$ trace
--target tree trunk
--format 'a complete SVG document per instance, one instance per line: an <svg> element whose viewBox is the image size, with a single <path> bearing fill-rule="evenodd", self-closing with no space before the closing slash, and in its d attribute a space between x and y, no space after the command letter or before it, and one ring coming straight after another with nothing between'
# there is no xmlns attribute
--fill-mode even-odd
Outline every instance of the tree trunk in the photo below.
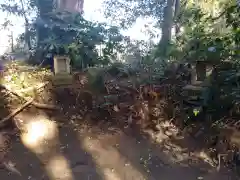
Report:
<svg viewBox="0 0 240 180"><path fill-rule="evenodd" d="M13 31L11 31L11 37L10 35L11 39L11 51L14 52L14 48L13 35Z"/></svg>
<svg viewBox="0 0 240 180"><path fill-rule="evenodd" d="M26 13L24 6L23 0L20 0L21 6L22 9L25 22L25 34L24 38L25 42L25 50L27 50L31 49L30 32L29 34L29 23Z"/></svg>
<svg viewBox="0 0 240 180"><path fill-rule="evenodd" d="M56 6L56 8L60 11L78 12L81 13L83 12L83 8L84 0L55 0Z"/></svg>
<svg viewBox="0 0 240 180"><path fill-rule="evenodd" d="M25 49L28 50L32 49L30 36L29 27L28 21L25 20L25 38L24 36L25 40Z"/></svg>
<svg viewBox="0 0 240 180"><path fill-rule="evenodd" d="M162 51L163 56L165 56L166 55L168 46L171 40L172 31L173 19L173 10L174 0L167 0L167 4L165 8L164 9L162 28L162 35L160 43L160 47Z"/></svg>
<svg viewBox="0 0 240 180"><path fill-rule="evenodd" d="M177 37L179 35L180 29L180 25L178 21L178 18L180 10L180 0L175 0L175 8L174 12L175 26L175 36Z"/></svg>

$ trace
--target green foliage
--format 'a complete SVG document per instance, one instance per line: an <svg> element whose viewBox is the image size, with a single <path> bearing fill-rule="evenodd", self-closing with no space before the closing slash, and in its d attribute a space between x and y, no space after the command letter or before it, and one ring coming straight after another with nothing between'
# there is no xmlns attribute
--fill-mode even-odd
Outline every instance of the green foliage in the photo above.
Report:
<svg viewBox="0 0 240 180"><path fill-rule="evenodd" d="M64 14L58 13L56 14L52 13L49 16L45 16L44 19L40 19L36 22L36 26L40 26L47 25L46 29L48 33L46 36L48 37L39 42L40 46L44 47L46 52L50 52L56 54L62 53L67 54L71 57L73 66L77 68L84 68L98 64L108 64L111 60L115 58L116 52L120 50L120 42L122 41L122 37L120 33L118 28L114 27L110 27L104 24L90 22L86 20L79 14L73 16L72 14ZM99 46L105 47L102 50L102 56L99 57L97 47ZM56 22L53 24L52 22Z"/></svg>
<svg viewBox="0 0 240 180"><path fill-rule="evenodd" d="M115 26L110 27L105 24L95 23L87 21L79 14L74 14L63 12L53 12L54 7L53 0L44 0L40 1L32 0L19 1L15 0L6 0L6 3L0 5L2 11L26 18L27 16L29 22L34 22L28 24L25 36L31 39L32 46L38 51L42 52L44 57L49 52L57 54L62 53L67 54L71 57L73 65L78 68L83 68L97 64L109 65L116 57L117 53L134 54L133 51L138 52L133 48L128 48L132 43L126 43L128 47L123 46L124 39L120 32L120 28L125 28L130 26L140 17L150 17L156 20L157 23L155 27L159 28L164 18L164 9L168 1L159 1L153 0L149 1L137 0L124 1L120 0L104 0L104 11L106 16L114 21L119 27ZM163 57L164 63L168 60L191 60L209 60L213 61L230 60L238 61L240 52L239 47L240 28L239 7L234 0L228 1L222 0L218 0L217 3L222 5L217 10L221 11L217 17L212 15L212 13L201 6L205 2L199 2L200 5L189 5L190 1L181 1L180 13L174 14L172 25L183 29L183 32L179 32L174 39L169 43L165 44L166 48L158 45L150 49L151 53L144 52L140 52L137 58L147 54L145 58L145 64L153 64L146 61L155 61L156 58ZM208 3L206 8L211 9L215 3ZM30 18L30 14L35 14L35 18ZM20 4L24 2L24 7ZM6 21L6 25L10 23ZM99 46L100 48L100 56L99 53Z"/></svg>
<svg viewBox="0 0 240 180"><path fill-rule="evenodd" d="M138 18L143 17L150 17L156 19L158 23L160 23L163 17L163 10L165 2L165 0L155 1L157 0L144 1L146 0L128 0L124 1L120 0L104 0L104 9L105 17L112 20L122 28L127 28L134 24Z"/></svg>
<svg viewBox="0 0 240 180"><path fill-rule="evenodd" d="M168 45L167 55L168 59L188 61L205 60L207 61L218 62L225 60L229 60L240 61L239 57L240 51L239 52L240 24L240 8L235 4L226 4L218 17L213 17L209 14L203 12L202 8L193 7L187 8L182 11L177 19L184 31L178 35L175 40L173 39L171 44ZM161 47L157 46L155 49L155 56L162 56Z"/></svg>
<svg viewBox="0 0 240 180"><path fill-rule="evenodd" d="M57 54L67 54L71 57L73 66L76 68L84 68L98 64L108 64L112 59L116 58L116 54L121 50L121 42L123 38L119 31L119 28L101 23L94 23L84 19L81 14L74 14L66 12L53 12L54 5L52 0L44 0L40 1L32 0L24 1L24 9L20 2L9 0L7 4L1 4L1 10L5 12L24 17L27 10L35 10L37 17L32 19L33 24L28 24L27 30L24 35L25 39L28 34L28 40L32 43L31 47L34 47L33 51L39 61L47 56L48 53ZM98 46L102 46L102 49L98 50ZM19 42L23 39L20 37ZM99 57L99 50L101 55ZM28 18L27 22L30 22Z"/></svg>
<svg viewBox="0 0 240 180"><path fill-rule="evenodd" d="M103 68L96 67L93 67L89 68L85 70L84 71L86 75L88 82L89 89L93 92L98 93L105 93L106 91L104 79L105 73L105 69Z"/></svg>

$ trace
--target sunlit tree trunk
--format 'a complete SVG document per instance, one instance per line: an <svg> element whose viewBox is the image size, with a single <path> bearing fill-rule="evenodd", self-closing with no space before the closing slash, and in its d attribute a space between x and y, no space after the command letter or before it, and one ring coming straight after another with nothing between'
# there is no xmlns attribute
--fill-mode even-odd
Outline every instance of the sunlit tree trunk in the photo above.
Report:
<svg viewBox="0 0 240 180"><path fill-rule="evenodd" d="M77 12L81 13L83 12L83 8L84 0L55 0L56 6L57 9L62 10L68 11L71 12Z"/></svg>
<svg viewBox="0 0 240 180"><path fill-rule="evenodd" d="M180 9L180 0L175 0L175 2L174 9L175 7L174 12L175 26L175 36L178 36L180 31L180 25L177 21L179 15Z"/></svg>
<svg viewBox="0 0 240 180"><path fill-rule="evenodd" d="M25 35L24 40L25 38L25 49L27 50L31 49L31 43L29 29L29 23L26 13L24 6L23 0L20 0L22 10L25 22Z"/></svg>
<svg viewBox="0 0 240 180"><path fill-rule="evenodd" d="M48 36L48 29L44 27L44 20L48 13L52 12L54 8L54 0L40 0L42 1L38 1L38 3L36 5L38 10L37 27L36 29L37 33L37 47L39 48L41 46L41 42Z"/></svg>
<svg viewBox="0 0 240 180"><path fill-rule="evenodd" d="M162 35L160 43L160 47L163 55L166 55L167 49L169 44L171 40L172 34L173 17L173 10L174 0L167 0L167 4L165 8L164 9L163 17L162 30Z"/></svg>

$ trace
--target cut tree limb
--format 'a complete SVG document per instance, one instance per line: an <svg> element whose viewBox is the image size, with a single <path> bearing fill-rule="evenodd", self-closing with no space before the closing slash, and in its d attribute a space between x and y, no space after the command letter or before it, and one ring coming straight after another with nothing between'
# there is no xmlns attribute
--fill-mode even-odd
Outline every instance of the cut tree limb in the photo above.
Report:
<svg viewBox="0 0 240 180"><path fill-rule="evenodd" d="M59 108L57 106L46 104L38 103L33 100L31 103L33 105L37 108L44 109L58 110ZM20 99L22 99L28 102L29 100L29 99L22 96L18 93L13 91L2 85L0 85L1 88L5 89L11 93L12 94L16 96Z"/></svg>
<svg viewBox="0 0 240 180"><path fill-rule="evenodd" d="M19 94L20 93L28 93L29 91L38 90L43 88L49 83L47 82L45 83L40 83L39 85L32 87L30 87L20 90L17 91L15 92Z"/></svg>
<svg viewBox="0 0 240 180"><path fill-rule="evenodd" d="M0 127L2 127L6 121L10 120L10 119L19 113L27 107L33 103L34 99L33 98L29 100L21 106L19 107L7 116L0 121Z"/></svg>
<svg viewBox="0 0 240 180"><path fill-rule="evenodd" d="M33 101L32 104L33 105L38 108L41 109L48 109L55 110L59 110L59 108L57 106L48 104L36 103L38 102Z"/></svg>

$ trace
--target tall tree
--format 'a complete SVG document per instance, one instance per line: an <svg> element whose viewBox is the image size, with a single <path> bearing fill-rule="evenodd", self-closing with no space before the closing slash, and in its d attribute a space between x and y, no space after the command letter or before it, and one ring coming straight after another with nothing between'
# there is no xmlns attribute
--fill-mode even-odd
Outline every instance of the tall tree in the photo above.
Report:
<svg viewBox="0 0 240 180"><path fill-rule="evenodd" d="M162 51L163 56L165 56L167 51L168 46L171 40L172 33L173 21L173 10L174 0L167 0L166 5L164 8L163 18L162 27L162 35L161 40L159 44Z"/></svg>
<svg viewBox="0 0 240 180"><path fill-rule="evenodd" d="M174 23L175 17L178 16L180 8L180 0L152 0L148 1L140 0L105 0L104 4L106 9L105 10L105 15L112 18L115 22L118 21L121 27L125 27L127 28L133 24L138 18L143 17L150 17L156 20L156 26L161 28L161 39L159 43L159 47L161 47L162 53L163 55L166 54L167 48L171 41L172 37L172 30ZM179 24L175 23L177 31L178 32L180 28ZM119 14L122 13L122 15Z"/></svg>
<svg viewBox="0 0 240 180"><path fill-rule="evenodd" d="M2 12L8 12L6 13L11 14L19 16L23 18L25 22L25 45L27 49L31 48L31 42L29 34L29 24L30 18L29 18L32 14L34 10L33 10L32 6L29 6L30 3L31 5L31 0L21 0L19 1L15 0L8 0L1 4L0 5L0 10L4 11Z"/></svg>
<svg viewBox="0 0 240 180"><path fill-rule="evenodd" d="M84 0L55 0L56 8L60 10L63 10L71 12L75 13L73 12L83 13L83 10Z"/></svg>

